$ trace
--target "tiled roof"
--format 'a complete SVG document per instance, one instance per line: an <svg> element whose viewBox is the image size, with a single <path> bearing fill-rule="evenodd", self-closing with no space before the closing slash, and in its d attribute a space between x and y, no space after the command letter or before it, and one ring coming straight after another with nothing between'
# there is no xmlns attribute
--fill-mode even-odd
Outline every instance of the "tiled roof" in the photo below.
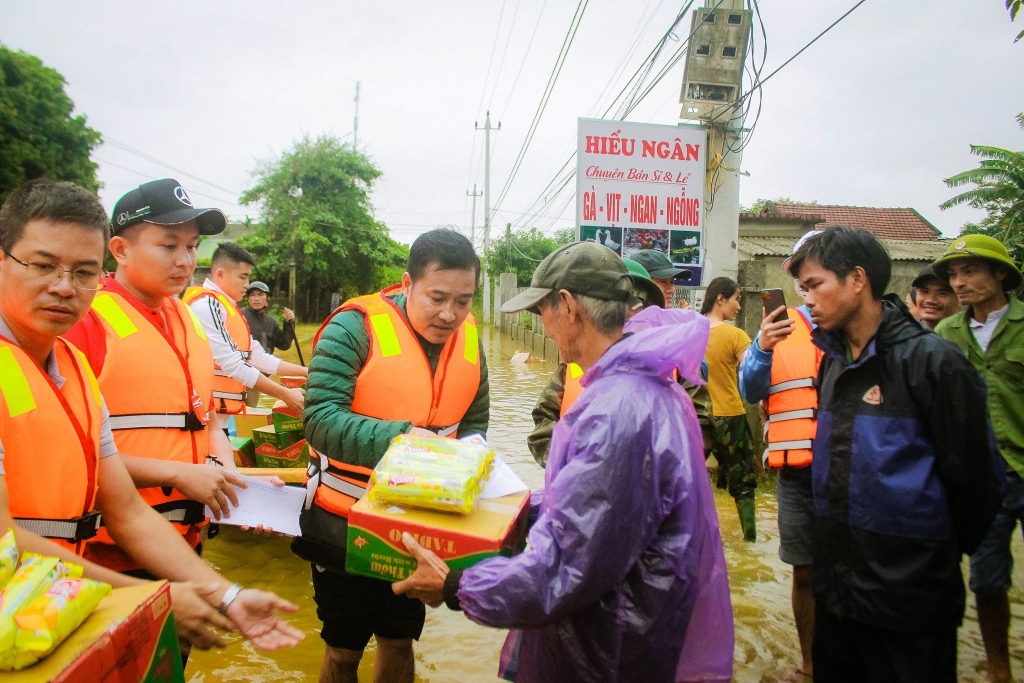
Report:
<svg viewBox="0 0 1024 683"><path fill-rule="evenodd" d="M824 218L824 222L818 224L815 228L824 229L835 226L859 227L870 231L880 239L937 241L941 234L938 229L912 208L882 208L828 205L818 205L772 202L768 202L765 212L779 216L790 216L794 218L806 220L808 214L818 215Z"/></svg>
<svg viewBox="0 0 1024 683"><path fill-rule="evenodd" d="M949 240L907 240L879 239L894 261L933 261L943 254L949 244ZM741 237L738 242L738 249L752 256L778 256L787 257L792 254L792 249L796 239L791 237Z"/></svg>

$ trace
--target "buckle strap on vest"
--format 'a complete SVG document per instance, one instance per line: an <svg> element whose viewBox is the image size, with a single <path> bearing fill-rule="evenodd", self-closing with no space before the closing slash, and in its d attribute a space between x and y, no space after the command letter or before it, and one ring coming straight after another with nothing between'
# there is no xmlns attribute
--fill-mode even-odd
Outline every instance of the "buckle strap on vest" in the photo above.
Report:
<svg viewBox="0 0 1024 683"><path fill-rule="evenodd" d="M192 412L186 413L140 414L116 415L110 415L109 422L111 430L146 429L178 429L184 431L202 431L205 427L202 421Z"/></svg>
<svg viewBox="0 0 1024 683"><path fill-rule="evenodd" d="M773 395L785 391L802 388L816 388L818 384L816 376L811 378L805 378L790 380L772 385L769 389L769 395Z"/></svg>
<svg viewBox="0 0 1024 683"><path fill-rule="evenodd" d="M14 518L18 525L25 530L47 538L63 540L68 542L77 543L94 537L101 523L100 518L100 513L94 511L86 515L69 520Z"/></svg>
<svg viewBox="0 0 1024 683"><path fill-rule="evenodd" d="M362 499L366 494L367 488L358 486L325 471L320 471L320 483L337 492L356 499L357 500Z"/></svg>
<svg viewBox="0 0 1024 683"><path fill-rule="evenodd" d="M461 423L462 422L458 422L448 427L429 427L428 429L435 432L439 437L448 437L456 433Z"/></svg>
<svg viewBox="0 0 1024 683"><path fill-rule="evenodd" d="M202 523L206 520L205 505L201 502L189 500L178 500L152 506L160 515L170 522L186 525L193 525Z"/></svg>
<svg viewBox="0 0 1024 683"><path fill-rule="evenodd" d="M243 401L245 397L244 393L240 393L224 392L214 390L212 393L215 399L232 400Z"/></svg>
<svg viewBox="0 0 1024 683"><path fill-rule="evenodd" d="M771 414L769 417L769 422L773 423L801 419L815 419L817 412L815 409L803 409L799 410L794 410Z"/></svg>
<svg viewBox="0 0 1024 683"><path fill-rule="evenodd" d="M808 439L806 440L800 440L771 443L768 447L767 451L805 450L808 450L812 448L813 440Z"/></svg>

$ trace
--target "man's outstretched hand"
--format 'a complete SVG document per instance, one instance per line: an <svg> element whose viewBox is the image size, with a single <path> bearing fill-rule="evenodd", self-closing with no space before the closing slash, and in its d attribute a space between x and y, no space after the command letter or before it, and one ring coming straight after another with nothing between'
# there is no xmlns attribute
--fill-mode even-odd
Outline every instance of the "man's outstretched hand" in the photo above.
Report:
<svg viewBox="0 0 1024 683"><path fill-rule="evenodd" d="M286 647L294 647L306 637L304 633L277 617L277 611L293 613L299 610L297 606L282 599L273 593L252 589L243 589L227 608L227 616L245 638L261 649L270 651ZM216 591L218 585L213 583L212 591Z"/></svg>
<svg viewBox="0 0 1024 683"><path fill-rule="evenodd" d="M449 572L447 564L431 551L422 547L409 533L403 533L402 538L404 545L417 561L417 567L414 573L408 578L392 585L393 592L398 595L406 595L412 598L417 599L432 607L439 607L444 601L443 589L445 580Z"/></svg>

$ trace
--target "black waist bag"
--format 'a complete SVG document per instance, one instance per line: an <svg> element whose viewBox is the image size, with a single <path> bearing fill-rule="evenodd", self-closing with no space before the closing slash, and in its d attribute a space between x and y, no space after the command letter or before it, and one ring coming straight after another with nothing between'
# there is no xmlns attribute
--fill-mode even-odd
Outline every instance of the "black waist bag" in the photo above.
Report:
<svg viewBox="0 0 1024 683"><path fill-rule="evenodd" d="M314 503L300 513L299 521L302 535L293 539L290 550L301 558L334 572L345 573L345 565L348 525L346 519L329 512Z"/></svg>

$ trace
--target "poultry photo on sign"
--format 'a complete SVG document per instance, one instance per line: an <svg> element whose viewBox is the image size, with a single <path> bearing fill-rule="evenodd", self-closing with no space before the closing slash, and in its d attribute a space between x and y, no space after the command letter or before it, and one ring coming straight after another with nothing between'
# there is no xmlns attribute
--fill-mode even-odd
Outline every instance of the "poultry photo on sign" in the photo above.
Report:
<svg viewBox="0 0 1024 683"><path fill-rule="evenodd" d="M582 226L580 230L580 241L584 241L593 240L611 249L617 254L622 256L622 249L623 229L615 227Z"/></svg>
<svg viewBox="0 0 1024 683"><path fill-rule="evenodd" d="M630 258L639 251L648 250L656 250L668 255L670 238L668 230L626 228L624 236L625 241L622 256L626 258Z"/></svg>

